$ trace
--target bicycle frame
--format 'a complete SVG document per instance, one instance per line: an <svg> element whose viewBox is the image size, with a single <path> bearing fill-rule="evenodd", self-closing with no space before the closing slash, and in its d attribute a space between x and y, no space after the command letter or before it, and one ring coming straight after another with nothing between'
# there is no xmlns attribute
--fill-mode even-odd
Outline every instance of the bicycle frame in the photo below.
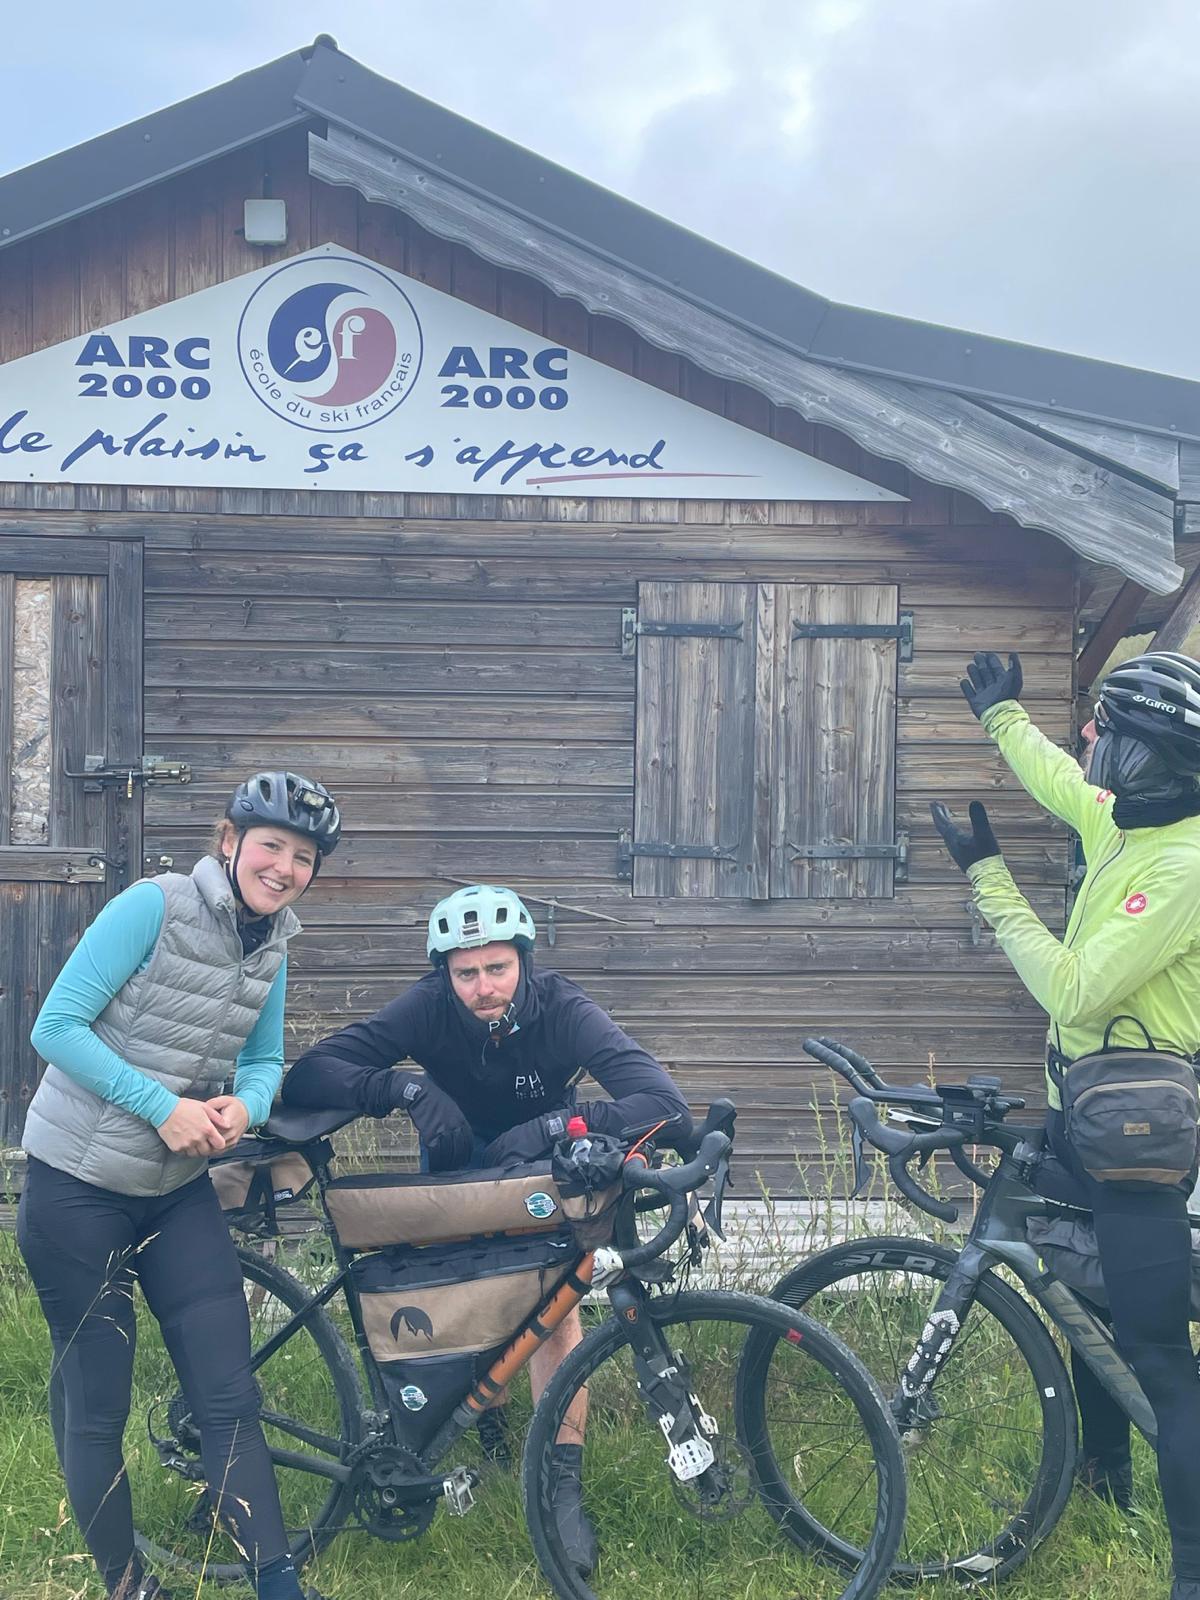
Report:
<svg viewBox="0 0 1200 1600"><path fill-rule="evenodd" d="M1153 1412L1130 1366L1118 1350L1111 1331L1086 1302L1047 1269L1025 1235L1026 1218L1044 1213L1050 1203L1031 1189L1027 1174L1039 1151L1022 1136L1037 1138L1037 1130L1005 1129L1000 1162L982 1196L977 1213L902 1381L896 1416L902 1431L917 1422L920 1401L951 1353L983 1275L994 1266L1006 1265L1151 1445L1158 1433Z"/></svg>
<svg viewBox="0 0 1200 1600"><path fill-rule="evenodd" d="M536 1307L484 1373L475 1382L428 1444L413 1455L430 1472L517 1376L590 1291L595 1267L595 1252L581 1252L558 1285ZM324 1200L329 1175L326 1162L311 1160L321 1198L325 1234L333 1248L337 1270L329 1280L252 1355L251 1370L255 1372L339 1292L344 1294L357 1348L376 1411L390 1416L391 1408L384 1391L378 1365L367 1340L359 1296L350 1267L356 1253L343 1248ZM639 1306L648 1296L638 1279L622 1278L610 1286L620 1290L620 1312L630 1325L639 1325L635 1346L644 1359L658 1334L648 1319L638 1317ZM348 1481L352 1469L346 1465L270 1446L275 1465L297 1467L337 1481ZM336 1455L342 1448L342 1441L305 1429L309 1444ZM398 1428L391 1422L391 1443L402 1444ZM632 1218L632 1194L623 1202Z"/></svg>

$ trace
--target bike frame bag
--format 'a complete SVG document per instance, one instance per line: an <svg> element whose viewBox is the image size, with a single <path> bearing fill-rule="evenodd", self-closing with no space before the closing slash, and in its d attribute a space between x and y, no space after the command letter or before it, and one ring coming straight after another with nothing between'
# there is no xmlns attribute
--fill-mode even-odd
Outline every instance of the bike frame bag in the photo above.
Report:
<svg viewBox="0 0 1200 1600"><path fill-rule="evenodd" d="M347 1175L329 1182L324 1195L341 1244L351 1250L378 1249L397 1244L432 1245L462 1240L486 1233L517 1235L549 1234L592 1214L599 1207L595 1196L562 1194L552 1179L548 1160L515 1167L463 1171L432 1175L388 1172ZM620 1186L614 1185L604 1200L615 1206Z"/></svg>
<svg viewBox="0 0 1200 1600"><path fill-rule="evenodd" d="M1026 1237L1055 1275L1089 1302L1104 1309L1109 1305L1101 1268L1098 1242L1090 1219L1076 1214L1056 1214L1052 1211L1048 1215L1029 1215L1025 1221ZM1191 1266L1191 1313L1193 1320L1200 1320L1200 1230L1193 1228Z"/></svg>
<svg viewBox="0 0 1200 1600"><path fill-rule="evenodd" d="M397 1247L358 1257L351 1265L351 1280L357 1293L366 1339L381 1376L397 1429L408 1446L418 1449L429 1440L484 1369L576 1262L579 1252L569 1232L524 1239L480 1238L423 1248Z"/></svg>

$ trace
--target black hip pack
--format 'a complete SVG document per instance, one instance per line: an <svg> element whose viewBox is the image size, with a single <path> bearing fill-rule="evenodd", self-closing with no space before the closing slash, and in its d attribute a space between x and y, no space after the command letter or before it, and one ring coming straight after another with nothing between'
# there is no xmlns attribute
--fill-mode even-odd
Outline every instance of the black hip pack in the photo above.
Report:
<svg viewBox="0 0 1200 1600"><path fill-rule="evenodd" d="M1062 1098L1066 1137L1084 1170L1096 1182L1140 1189L1182 1186L1194 1182L1200 1126L1200 1099L1195 1068L1188 1058L1156 1048L1147 1028L1134 1016L1118 1016L1108 1023L1101 1049L1069 1063L1069 1070L1063 1070L1062 1058L1052 1051L1049 1068ZM1135 1024L1147 1039L1147 1049L1109 1045L1112 1028L1122 1019Z"/></svg>

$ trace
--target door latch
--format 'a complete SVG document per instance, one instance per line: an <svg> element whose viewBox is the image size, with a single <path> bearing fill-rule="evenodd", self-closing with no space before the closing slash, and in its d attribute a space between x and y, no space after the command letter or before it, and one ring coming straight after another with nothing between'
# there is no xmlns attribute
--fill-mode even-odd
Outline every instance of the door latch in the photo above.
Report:
<svg viewBox="0 0 1200 1600"><path fill-rule="evenodd" d="M72 771L64 766L63 775L69 778L83 780L84 793L101 793L105 785L124 783L126 799L132 799L135 782L147 785L165 782L188 784L192 776L190 764L157 757L143 757L140 765L107 762L103 756L91 754L84 756L83 771Z"/></svg>

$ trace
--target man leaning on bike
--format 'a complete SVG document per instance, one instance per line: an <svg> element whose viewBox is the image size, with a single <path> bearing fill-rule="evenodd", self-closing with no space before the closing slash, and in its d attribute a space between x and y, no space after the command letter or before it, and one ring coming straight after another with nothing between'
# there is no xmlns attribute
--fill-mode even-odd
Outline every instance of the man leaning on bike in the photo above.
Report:
<svg viewBox="0 0 1200 1600"><path fill-rule="evenodd" d="M1087 867L1062 941L1046 928L1014 883L982 804L971 803L969 830L957 825L944 805L933 805L933 818L952 858L971 880L975 902L1031 994L1049 1014L1047 1135L1074 1192L1058 1197L1092 1210L1115 1336L1153 1407L1158 1426L1158 1471L1174 1554L1173 1600L1200 1600L1200 1385L1189 1330L1191 1236L1186 1207L1196 1176L1195 1084L1188 1069L1200 1048L1200 663L1172 651L1141 654L1108 674L1088 726L1086 771L1035 727L1020 703L1022 676L1019 656L980 652L961 685L972 710L1028 794L1079 833ZM1125 1510L1132 1505L1129 1419L1073 1353L1073 1373L1082 1421L1084 1481Z"/></svg>

